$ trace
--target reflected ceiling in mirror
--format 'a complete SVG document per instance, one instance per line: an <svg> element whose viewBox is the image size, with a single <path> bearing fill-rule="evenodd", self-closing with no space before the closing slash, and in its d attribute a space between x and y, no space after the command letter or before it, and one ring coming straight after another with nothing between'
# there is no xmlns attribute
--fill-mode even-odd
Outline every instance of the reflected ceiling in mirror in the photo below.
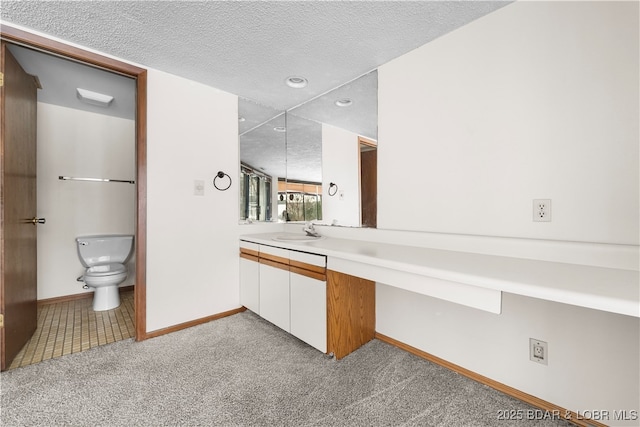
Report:
<svg viewBox="0 0 640 427"><path fill-rule="evenodd" d="M284 112L245 99L239 98L238 108L240 156L241 163L253 169L275 178L286 178L286 125Z"/></svg>
<svg viewBox="0 0 640 427"><path fill-rule="evenodd" d="M287 136L287 147L286 151L287 161L286 176L288 181L301 182L318 183L322 183L322 126L320 123L287 113L286 118Z"/></svg>
<svg viewBox="0 0 640 427"><path fill-rule="evenodd" d="M297 116L344 129L373 140L377 140L377 93L378 81L377 70L374 70L327 93L288 111Z"/></svg>

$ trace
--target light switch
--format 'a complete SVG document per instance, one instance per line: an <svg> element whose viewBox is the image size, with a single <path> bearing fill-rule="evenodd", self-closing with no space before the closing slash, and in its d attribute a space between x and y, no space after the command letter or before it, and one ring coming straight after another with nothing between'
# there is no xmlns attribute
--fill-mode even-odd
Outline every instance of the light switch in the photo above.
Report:
<svg viewBox="0 0 640 427"><path fill-rule="evenodd" d="M199 196L204 196L205 184L204 180L194 180L194 195Z"/></svg>

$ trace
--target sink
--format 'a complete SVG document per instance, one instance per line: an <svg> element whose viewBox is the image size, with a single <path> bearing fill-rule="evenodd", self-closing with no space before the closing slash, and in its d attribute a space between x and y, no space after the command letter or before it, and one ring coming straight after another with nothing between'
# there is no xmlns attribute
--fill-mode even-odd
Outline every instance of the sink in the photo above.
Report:
<svg viewBox="0 0 640 427"><path fill-rule="evenodd" d="M286 241L293 242L309 242L321 240L325 238L325 236L320 236L316 237L303 234L295 234L292 233L288 234L282 234L272 238L272 240L279 241L288 242Z"/></svg>

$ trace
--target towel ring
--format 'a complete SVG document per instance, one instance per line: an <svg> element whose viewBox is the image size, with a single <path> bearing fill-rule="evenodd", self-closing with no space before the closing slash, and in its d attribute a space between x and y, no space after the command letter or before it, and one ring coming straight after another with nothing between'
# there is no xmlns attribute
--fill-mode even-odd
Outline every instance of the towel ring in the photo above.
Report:
<svg viewBox="0 0 640 427"><path fill-rule="evenodd" d="M225 191L231 187L232 183L231 177L227 174L221 171L219 171L216 175L213 180L213 184L216 189L220 191ZM226 187L222 188L218 187L216 180L219 178L224 178L225 176L229 179L229 183Z"/></svg>
<svg viewBox="0 0 640 427"><path fill-rule="evenodd" d="M329 196L333 196L337 193L338 189L338 185L332 182L331 182L329 186L328 193ZM335 188L336 189L332 192L331 190L334 186Z"/></svg>

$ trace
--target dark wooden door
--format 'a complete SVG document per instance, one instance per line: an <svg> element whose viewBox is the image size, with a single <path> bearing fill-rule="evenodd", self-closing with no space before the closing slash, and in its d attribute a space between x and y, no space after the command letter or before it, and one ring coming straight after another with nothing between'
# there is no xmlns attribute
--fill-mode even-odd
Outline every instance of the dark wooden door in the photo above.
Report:
<svg viewBox="0 0 640 427"><path fill-rule="evenodd" d="M36 80L25 72L7 48L7 44L2 41L0 57L2 83L0 87L0 146L2 157L0 164L0 208L1 212L0 261L1 265L0 284L0 313L4 325L0 328L1 354L1 370L6 370L16 355L31 337L37 326L37 242L36 225L31 219L37 217L36 204L36 137L37 85Z"/></svg>
<svg viewBox="0 0 640 427"><path fill-rule="evenodd" d="M360 148L360 162L361 202L361 221L362 227L377 228L377 148L368 144L363 143L361 139Z"/></svg>

